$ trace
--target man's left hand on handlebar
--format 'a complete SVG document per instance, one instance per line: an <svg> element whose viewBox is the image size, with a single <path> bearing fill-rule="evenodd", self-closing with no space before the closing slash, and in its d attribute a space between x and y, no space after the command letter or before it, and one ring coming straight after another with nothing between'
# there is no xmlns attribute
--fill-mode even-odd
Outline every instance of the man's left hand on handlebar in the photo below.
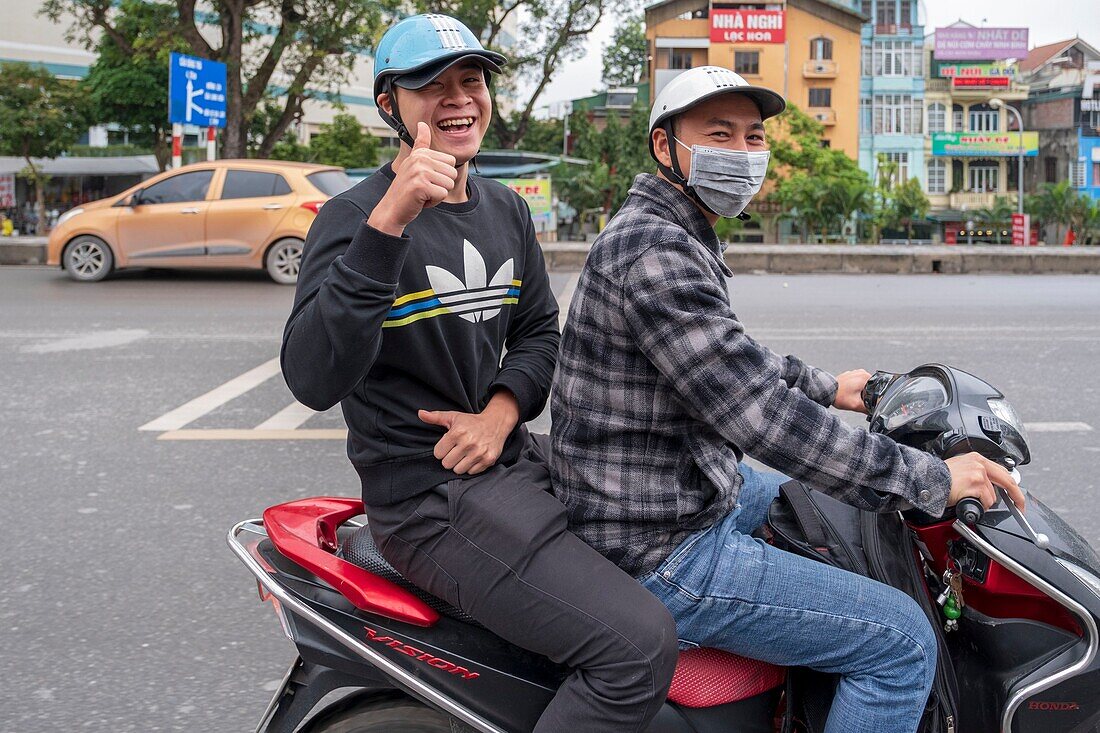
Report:
<svg viewBox="0 0 1100 733"><path fill-rule="evenodd" d="M834 400L834 406L838 409L851 411L866 414L867 410L862 397L862 391L871 377L870 373L862 369L858 369L844 372L836 376L838 387L836 396Z"/></svg>

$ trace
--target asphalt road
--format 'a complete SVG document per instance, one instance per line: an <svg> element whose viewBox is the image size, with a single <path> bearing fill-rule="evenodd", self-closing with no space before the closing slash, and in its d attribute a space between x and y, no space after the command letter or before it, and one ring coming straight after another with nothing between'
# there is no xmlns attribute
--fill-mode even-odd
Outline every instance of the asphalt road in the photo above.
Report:
<svg viewBox="0 0 1100 733"><path fill-rule="evenodd" d="M223 542L228 527L282 500L314 494L356 494L357 484L340 440L320 439L343 427L338 410L314 416L294 412L289 391L267 364L275 357L293 293L258 276L226 274L131 273L97 285L80 285L47 268L0 268L0 501L4 506L0 548L0 678L6 682L0 701L0 731L243 731L253 727L293 653L268 605L260 605L251 577ZM1024 470L1025 485L1057 509L1095 544L1100 544L1100 517L1093 466L1100 458L1100 278L1085 276L829 276L739 276L730 282L735 308L757 340L833 371L859 367L903 371L928 361L943 361L979 374L1004 390L1027 421L1051 432L1032 432L1033 465ZM311 440L245 440L291 425ZM556 294L567 296L572 275L552 275ZM220 440L164 440L176 429L175 437L223 436Z"/></svg>

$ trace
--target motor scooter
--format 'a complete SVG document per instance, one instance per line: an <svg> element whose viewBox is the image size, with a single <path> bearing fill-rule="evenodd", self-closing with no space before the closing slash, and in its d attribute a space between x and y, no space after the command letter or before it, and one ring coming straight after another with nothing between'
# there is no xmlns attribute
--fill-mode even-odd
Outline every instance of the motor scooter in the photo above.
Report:
<svg viewBox="0 0 1100 733"><path fill-rule="evenodd" d="M237 523L228 533L228 545L255 577L261 600L270 602L296 655L255 730L259 733L418 733L464 731L519 733L531 730L569 670L497 638L460 610L419 590L388 565L374 545L359 499L316 496L270 507L258 518ZM1097 656L1100 609L1100 558L1080 535L1031 493L1021 513L1000 489L1001 499L989 509L966 499L942 518L904 512L905 526L914 539L913 571L923 577L928 607L938 609L957 689L944 696L946 727L952 733L1060 733L1100 731L1100 661ZM872 431L944 458L974 450L1016 472L1031 459L1023 424L1002 393L981 379L953 367L929 363L904 374L877 372L863 392ZM712 649L682 651L668 698L647 730L654 733L772 733L785 727L797 729L784 696L786 669Z"/></svg>

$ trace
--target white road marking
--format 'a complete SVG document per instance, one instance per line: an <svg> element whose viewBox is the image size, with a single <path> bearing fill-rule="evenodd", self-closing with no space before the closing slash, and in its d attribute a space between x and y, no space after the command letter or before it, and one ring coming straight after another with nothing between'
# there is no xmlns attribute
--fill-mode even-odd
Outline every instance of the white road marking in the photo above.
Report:
<svg viewBox="0 0 1100 733"><path fill-rule="evenodd" d="M254 430L295 430L299 428L310 418L318 413L312 409L296 401L291 404L267 420L257 426Z"/></svg>
<svg viewBox="0 0 1100 733"><path fill-rule="evenodd" d="M1030 432L1036 433L1043 432L1088 432L1094 430L1089 424L1082 422L1030 422L1025 424L1025 428Z"/></svg>
<svg viewBox="0 0 1100 733"><path fill-rule="evenodd" d="M72 337L26 346L20 349L22 353L42 354L97 349L106 348L125 345L141 339L148 335L148 331L139 329L120 329L108 331L94 332Z"/></svg>
<svg viewBox="0 0 1100 733"><path fill-rule="evenodd" d="M279 358L276 357L154 420L140 427L139 430L158 432L178 430L188 424L235 398L245 393L274 376L280 373Z"/></svg>
<svg viewBox="0 0 1100 733"><path fill-rule="evenodd" d="M185 441L244 441L267 440L347 440L347 429L305 429L283 430L233 429L185 429L168 431L157 436L157 440Z"/></svg>
<svg viewBox="0 0 1100 733"><path fill-rule="evenodd" d="M566 321L570 305L573 297L580 277L580 273L573 273L569 278L562 292L558 297L557 301L559 306L559 328L564 328Z"/></svg>

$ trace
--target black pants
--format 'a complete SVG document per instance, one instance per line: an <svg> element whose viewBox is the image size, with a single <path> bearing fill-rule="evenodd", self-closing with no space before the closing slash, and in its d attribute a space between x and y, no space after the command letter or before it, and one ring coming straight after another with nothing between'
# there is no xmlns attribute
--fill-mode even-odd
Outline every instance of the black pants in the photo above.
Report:
<svg viewBox="0 0 1100 733"><path fill-rule="evenodd" d="M536 733L625 733L643 730L664 702L678 658L676 628L668 610L639 583L567 530L566 509L551 493L545 436L530 437L519 460L509 467L499 465L475 477L448 481L427 494L395 505L367 508L373 538L386 560L413 583L468 613L496 635L574 669L537 723Z"/></svg>

